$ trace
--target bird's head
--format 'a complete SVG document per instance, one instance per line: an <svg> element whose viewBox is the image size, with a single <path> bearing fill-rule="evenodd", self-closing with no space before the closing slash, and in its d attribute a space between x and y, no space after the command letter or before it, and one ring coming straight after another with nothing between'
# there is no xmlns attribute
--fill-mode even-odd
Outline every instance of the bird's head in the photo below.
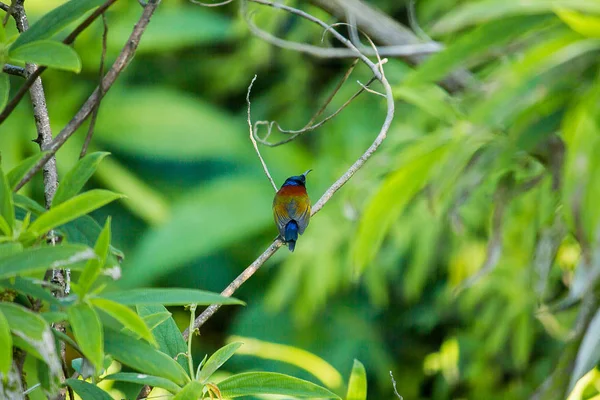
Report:
<svg viewBox="0 0 600 400"><path fill-rule="evenodd" d="M282 186L305 186L306 180L306 175L313 170L310 169L308 170L302 174L297 176L292 176L286 179L286 180Z"/></svg>

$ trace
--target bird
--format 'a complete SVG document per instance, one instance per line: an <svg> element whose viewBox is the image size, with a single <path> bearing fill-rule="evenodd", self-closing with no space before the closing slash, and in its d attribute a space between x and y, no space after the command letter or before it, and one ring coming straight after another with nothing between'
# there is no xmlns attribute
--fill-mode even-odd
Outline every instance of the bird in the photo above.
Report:
<svg viewBox="0 0 600 400"><path fill-rule="evenodd" d="M280 236L288 246L289 250L293 252L299 235L302 235L309 223L311 211L311 206L310 199L306 190L306 175L311 171L310 169L300 175L287 178L275 196L273 202L273 209L274 219L278 229Z"/></svg>

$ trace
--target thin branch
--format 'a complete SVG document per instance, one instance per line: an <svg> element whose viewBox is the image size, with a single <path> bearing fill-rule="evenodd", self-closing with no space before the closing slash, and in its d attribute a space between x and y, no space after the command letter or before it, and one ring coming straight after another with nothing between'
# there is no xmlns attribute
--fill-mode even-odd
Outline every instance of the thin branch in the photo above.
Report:
<svg viewBox="0 0 600 400"><path fill-rule="evenodd" d="M102 48L99 69L99 95L100 99L99 100L94 108L86 136L80 154L80 159L84 157L86 154L93 135L96 122L100 106L101 100L105 92L103 85L103 81L105 65L105 60L107 48L107 41L108 27L105 12L102 15L103 30L102 39Z"/></svg>
<svg viewBox="0 0 600 400"><path fill-rule="evenodd" d="M408 7L407 5L408 11L409 25L416 35L423 40L432 40L430 36L422 29L418 21L416 14L416 0L409 0Z"/></svg>
<svg viewBox="0 0 600 400"><path fill-rule="evenodd" d="M251 33L269 43L281 48L305 53L320 58L330 59L331 58L352 58L356 57L356 52L351 49L345 48L321 47L287 40L279 38L259 28L251 19L252 14L243 8L242 13L249 28ZM403 57L436 53L442 50L443 46L436 42L431 42L392 46L382 46L376 49L381 56L394 57ZM365 48L363 53L368 56L375 56L376 53L371 49ZM253 2L259 2L261 1L247 0Z"/></svg>
<svg viewBox="0 0 600 400"><path fill-rule="evenodd" d="M290 142L294 140L305 133L315 130L340 113L344 109L357 97L366 89L361 88L333 113L316 124L312 125L315 120L321 115L337 93L343 84L346 82L359 59L356 59L341 80L334 89L320 109L302 129L298 130L288 130L284 129L275 121L256 121L254 129L254 135L257 141L264 145L271 147L276 147ZM271 133L273 127L275 125L280 133L292 134L290 137L275 143L268 142L267 140ZM259 138L257 130L259 125L267 125L267 133L263 138ZM377 79L373 78L364 86L368 86Z"/></svg>
<svg viewBox="0 0 600 400"><path fill-rule="evenodd" d="M139 44L140 39L146 28L149 22L151 17L161 1L159 0L150 0L144 10L134 29L113 65L103 79L102 84L106 93L114 83L120 74L130 62ZM66 141L82 124L92 112L96 104L100 99L99 92L99 88L97 88L88 98L77 113L59 134L54 139L51 143L48 149L48 153L39 161L32 168L16 186L15 191L19 190L24 184L26 184L48 159L53 156Z"/></svg>
<svg viewBox="0 0 600 400"><path fill-rule="evenodd" d="M2 2L0 2L0 9L8 13L8 12L10 9L10 5L6 4Z"/></svg>
<svg viewBox="0 0 600 400"><path fill-rule="evenodd" d="M398 393L397 388L397 384L393 376L393 374L391 370L390 371L390 376L392 383L394 392L397 397L401 400L403 400L403 397Z"/></svg>
<svg viewBox="0 0 600 400"><path fill-rule="evenodd" d="M267 177L271 183L276 193L278 190L277 186L273 179L263 158L260 153L256 140L254 136L253 128L251 118L251 108L250 95L252 87L258 75L254 75L253 79L248 87L246 99L247 103L247 120L249 128L249 136L254 148L261 163L264 171Z"/></svg>
<svg viewBox="0 0 600 400"><path fill-rule="evenodd" d="M5 64L3 67L3 72L9 74L26 78L28 75L27 71L24 68L17 66L9 64Z"/></svg>
<svg viewBox="0 0 600 400"><path fill-rule="evenodd" d="M194 4L196 4L205 7L218 7L226 5L234 1L232 0L227 0L217 3L206 3L196 0L189 0Z"/></svg>
<svg viewBox="0 0 600 400"><path fill-rule="evenodd" d="M40 66L31 73L27 79L19 89L15 95L5 107L0 114L0 125L4 122L17 106L25 94L33 84L38 77L48 68L44 66ZM73 43L78 35L82 32L98 17L104 13L111 5L118 0L108 0L107 2L100 6L87 18L70 34L62 42L69 45Z"/></svg>
<svg viewBox="0 0 600 400"><path fill-rule="evenodd" d="M349 40L321 20L303 11L284 5L264 0L251 0L251 1L286 11L306 19L331 32L333 36L345 46L355 51L357 57L369 67L385 89L387 104L387 110L385 119L375 140L369 147L348 169L343 175L330 186L312 208L311 217L319 212L331 198L366 162L378 148L386 137L394 115L395 108L392 90L383 71L382 67L375 64L362 54L358 50ZM278 237L263 253L232 282L226 288L220 295L229 297L267 261L284 243ZM221 306L214 303L198 316L194 323L194 329L200 328ZM185 330L183 336L187 339L190 330Z"/></svg>

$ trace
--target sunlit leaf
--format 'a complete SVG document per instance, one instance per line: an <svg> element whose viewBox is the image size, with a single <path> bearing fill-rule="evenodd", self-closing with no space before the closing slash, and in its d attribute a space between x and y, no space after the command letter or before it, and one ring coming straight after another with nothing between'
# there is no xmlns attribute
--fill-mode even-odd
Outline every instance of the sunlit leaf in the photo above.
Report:
<svg viewBox="0 0 600 400"><path fill-rule="evenodd" d="M0 372L3 376L7 376L10 369L12 365L12 354L13 350L12 347L13 343L9 325L7 320L0 309Z"/></svg>
<svg viewBox="0 0 600 400"><path fill-rule="evenodd" d="M78 282L78 292L82 295L86 294L100 274L103 267L104 267L108 254L109 247L111 239L111 220L109 216L106 222L105 226L98 237L98 239L94 248L94 252L96 253L97 257L89 260L85 266Z"/></svg>
<svg viewBox="0 0 600 400"><path fill-rule="evenodd" d="M194 400L202 398L203 394L204 385L197 381L190 381L172 400Z"/></svg>
<svg viewBox="0 0 600 400"><path fill-rule="evenodd" d="M94 189L74 197L49 210L45 213L39 216L29 227L29 231L39 234L44 233L54 228L64 224L101 207L124 196L106 190Z"/></svg>
<svg viewBox="0 0 600 400"><path fill-rule="evenodd" d="M355 359L354 362L348 385L348 391L345 400L367 400L367 385L366 372L364 367L362 363Z"/></svg>
<svg viewBox="0 0 600 400"><path fill-rule="evenodd" d="M600 38L600 17L591 15L586 15L578 12L558 9L554 10L561 20L562 20L573 30L585 36L595 38Z"/></svg>
<svg viewBox="0 0 600 400"><path fill-rule="evenodd" d="M41 40L31 42L9 50L9 59L12 61L25 62L78 73L81 69L81 61L76 51L71 47L59 42L50 40Z"/></svg>
<svg viewBox="0 0 600 400"><path fill-rule="evenodd" d="M110 300L99 298L92 298L90 301L92 305L102 310L120 322L123 326L152 344L158 345L157 344L150 330L146 325L142 318L129 308L119 303Z"/></svg>
<svg viewBox="0 0 600 400"><path fill-rule="evenodd" d="M0 71L0 110L3 110L6 105L8 102L9 98L10 86L10 82L8 74L4 73L5 72Z"/></svg>
<svg viewBox="0 0 600 400"><path fill-rule="evenodd" d="M332 398L335 399L340 399L340 397L328 390L311 382L307 381L283 374L267 372L248 372L231 376L218 383L221 394L224 398L232 398L244 396L249 396L265 394L273 394L303 398L320 399Z"/></svg>
<svg viewBox="0 0 600 400"><path fill-rule="evenodd" d="M243 302L235 298L222 296L216 293L193 289L173 288L146 288L142 289L127 290L105 293L103 297L125 305L153 305L157 304L168 305L181 305L196 304L200 305L221 304L232 304L243 305Z"/></svg>
<svg viewBox="0 0 600 400"><path fill-rule="evenodd" d="M30 248L15 254L0 258L0 278L8 278L21 274L42 271L54 268L63 268L80 269L85 261L97 256L88 246L65 244L53 247Z"/></svg>
<svg viewBox="0 0 600 400"><path fill-rule="evenodd" d="M8 172L7 177L10 186L12 190L13 190L21 180L37 162L45 156L46 156L47 152L39 152L27 158L21 162L15 167Z"/></svg>
<svg viewBox="0 0 600 400"><path fill-rule="evenodd" d="M30 26L28 30L22 33L11 46L13 50L28 43L44 39L48 39L65 27L82 16L86 12L91 9L104 3L106 0L70 0L45 15L36 22Z"/></svg>
<svg viewBox="0 0 600 400"><path fill-rule="evenodd" d="M244 344L240 342L234 342L226 345L217 350L214 354L209 357L196 378L199 382L204 383L209 379L211 375L225 363L228 359L232 357L239 347Z"/></svg>
<svg viewBox="0 0 600 400"><path fill-rule="evenodd" d="M103 152L94 152L87 155L78 161L74 167L61 179L52 202L52 206L54 207L78 194L93 174L104 157L111 153Z"/></svg>
<svg viewBox="0 0 600 400"><path fill-rule="evenodd" d="M15 218L12 194L12 191L8 180L3 171L0 166L0 216L5 220L8 230L3 233L8 236L11 236L14 228L15 222Z"/></svg>

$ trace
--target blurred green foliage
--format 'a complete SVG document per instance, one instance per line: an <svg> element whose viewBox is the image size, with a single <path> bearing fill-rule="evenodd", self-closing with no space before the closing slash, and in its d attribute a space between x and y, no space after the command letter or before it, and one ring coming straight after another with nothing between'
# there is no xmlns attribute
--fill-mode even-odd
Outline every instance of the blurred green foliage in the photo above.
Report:
<svg viewBox="0 0 600 400"><path fill-rule="evenodd" d="M282 248L235 296L247 302L246 308L220 310L204 327L194 349L197 360L221 347L232 334L266 346L241 352L225 365L230 372L266 370L312 379L316 367L291 365L282 355L268 357L269 342L310 351L341 372L347 383L354 358L365 364L355 364L347 398L359 397L362 386L353 389L353 382L368 380L369 399L394 398L389 371L393 371L399 393L406 399L480 398L485 399L528 398L551 374L573 327L579 306L561 312L552 307L565 298L575 302L594 289L587 284L598 270L600 174L600 4L595 0L536 1L498 0L420 0L415 10L422 28L447 47L416 68L392 58L384 67L396 97L396 116L383 147L315 217L292 255ZM124 253L122 289L142 286L187 287L219 291L261 253L276 235L270 209L273 193L247 136L245 94L253 74L259 74L252 95L253 120L277 120L284 128L300 129L321 105L350 64L351 60L317 60L293 51L278 49L250 35L234 3L224 7L202 8L185 1L164 0L142 39L138 54L102 102L93 143L94 150L110 151L86 188L105 188L128 196L92 214L100 224L111 214L113 245ZM277 184L312 167L307 186L313 203L372 142L386 113L382 98L366 93L322 128L284 146L260 149ZM53 131L60 131L96 84L102 28L97 20L74 45L82 63L80 75L51 69L43 75ZM38 152L31 107L25 100L0 128L0 145L4 172ZM254 22L268 31L295 41L320 44L320 29L284 13L252 5ZM120 1L108 13L108 63L113 61L141 11L137 2ZM599 359L578 359L572 399L599 397L600 377L593 371L575 384ZM83 127L58 153L59 174L62 178L75 165L87 127ZM435 83L459 68L468 68L475 76L470 86L452 94ZM369 71L360 65L327 110L336 110L369 76ZM402 23L409 20L405 2L379 0L371 3ZM32 21L61 2L26 0ZM600 326L595 322L584 340L586 354L597 354ZM42 199L40 175L19 193ZM182 331L187 325L188 313L177 307L170 310ZM303 9L331 22L331 17L317 7L302 3ZM12 94L21 78L10 77ZM343 396L338 384L328 386ZM9 23L7 37L16 33ZM484 265L492 268L477 276ZM114 387L128 394L124 385Z"/></svg>

